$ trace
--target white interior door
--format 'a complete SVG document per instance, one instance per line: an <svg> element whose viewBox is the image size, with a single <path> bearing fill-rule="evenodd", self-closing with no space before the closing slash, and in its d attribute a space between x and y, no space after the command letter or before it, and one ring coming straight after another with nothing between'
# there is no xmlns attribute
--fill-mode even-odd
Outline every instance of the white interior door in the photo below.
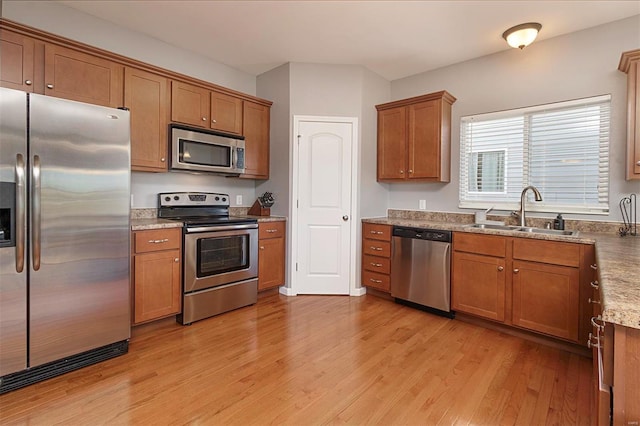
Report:
<svg viewBox="0 0 640 426"><path fill-rule="evenodd" d="M354 122L319 120L301 120L297 122L298 155L297 172L297 269L294 282L296 294L335 294L348 295L350 291L350 252L352 224L352 153Z"/></svg>

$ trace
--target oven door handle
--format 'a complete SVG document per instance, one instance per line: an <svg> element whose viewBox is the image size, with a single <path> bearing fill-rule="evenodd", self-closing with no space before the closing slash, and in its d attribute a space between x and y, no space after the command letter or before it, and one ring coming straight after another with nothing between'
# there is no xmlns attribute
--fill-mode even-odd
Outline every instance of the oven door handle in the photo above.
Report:
<svg viewBox="0 0 640 426"><path fill-rule="evenodd" d="M232 230L257 229L259 224L239 224L237 225L210 226L196 227L187 227L185 230L186 233L193 233L210 232Z"/></svg>

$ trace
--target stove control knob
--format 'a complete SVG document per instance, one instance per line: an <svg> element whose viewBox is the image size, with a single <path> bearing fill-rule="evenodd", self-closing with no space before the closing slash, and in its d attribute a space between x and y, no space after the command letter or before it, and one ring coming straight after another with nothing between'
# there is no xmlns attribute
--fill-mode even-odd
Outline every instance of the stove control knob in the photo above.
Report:
<svg viewBox="0 0 640 426"><path fill-rule="evenodd" d="M227 200L224 196L222 199L223 202L226 202Z"/></svg>
<svg viewBox="0 0 640 426"><path fill-rule="evenodd" d="M163 199L165 199L166 202L167 200L167 202L171 200L171 198L167 196Z"/></svg>
<svg viewBox="0 0 640 426"><path fill-rule="evenodd" d="M179 199L179 196L175 196L172 198L176 201L180 200Z"/></svg>
<svg viewBox="0 0 640 426"><path fill-rule="evenodd" d="M220 197L216 196L215 199L215 201L219 201L220 199Z"/></svg>

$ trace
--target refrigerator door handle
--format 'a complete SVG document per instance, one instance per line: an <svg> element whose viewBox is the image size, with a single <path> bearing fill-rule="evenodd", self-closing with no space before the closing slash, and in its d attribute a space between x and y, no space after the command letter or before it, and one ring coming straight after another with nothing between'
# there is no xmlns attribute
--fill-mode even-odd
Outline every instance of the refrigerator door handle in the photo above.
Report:
<svg viewBox="0 0 640 426"><path fill-rule="evenodd" d="M32 245L32 258L33 270L37 272L40 268L41 252L41 167L40 158L38 155L34 155L33 159L32 178Z"/></svg>
<svg viewBox="0 0 640 426"><path fill-rule="evenodd" d="M18 153L16 157L15 178L16 186L15 203L16 201L15 224L16 240L15 244L16 250L16 272L20 273L24 271L25 249L25 239L26 207L26 182L24 158L22 154Z"/></svg>

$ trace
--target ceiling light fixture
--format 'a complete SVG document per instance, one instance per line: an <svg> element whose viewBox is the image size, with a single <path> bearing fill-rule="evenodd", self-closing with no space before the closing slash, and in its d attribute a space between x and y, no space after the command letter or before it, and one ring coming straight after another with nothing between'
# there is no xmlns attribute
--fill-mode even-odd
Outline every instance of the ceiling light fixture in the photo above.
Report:
<svg viewBox="0 0 640 426"><path fill-rule="evenodd" d="M522 49L532 43L536 38L542 26L541 24L533 22L513 26L505 31L502 36L511 47Z"/></svg>

